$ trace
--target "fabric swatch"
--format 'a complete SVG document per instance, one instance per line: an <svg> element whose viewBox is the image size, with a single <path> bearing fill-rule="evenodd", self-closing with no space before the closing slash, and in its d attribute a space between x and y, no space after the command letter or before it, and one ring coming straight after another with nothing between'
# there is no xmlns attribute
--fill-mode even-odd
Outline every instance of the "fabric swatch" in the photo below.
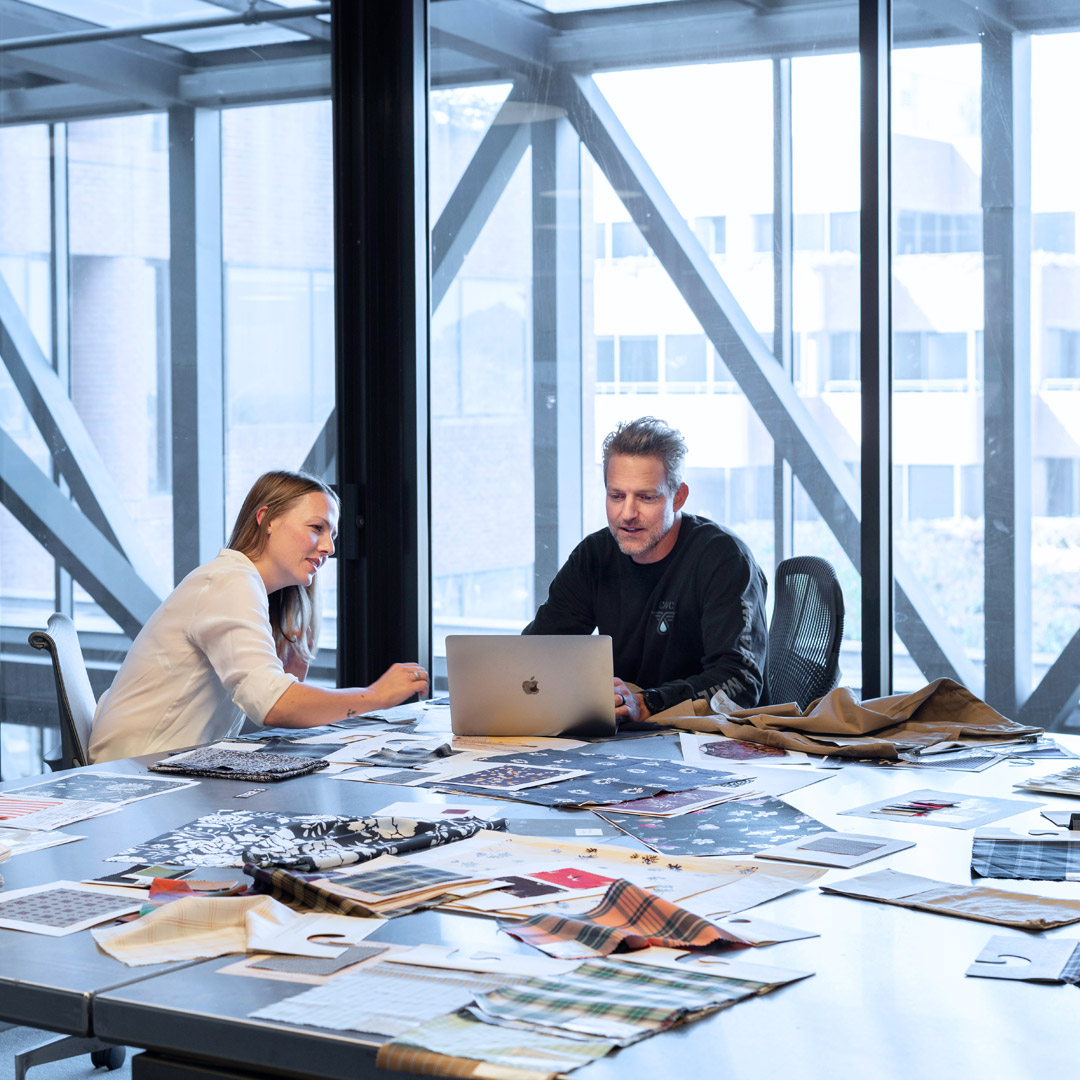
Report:
<svg viewBox="0 0 1080 1080"><path fill-rule="evenodd" d="M148 768L153 771L203 777L245 780L259 783L283 780L305 775L328 767L328 762L322 758L258 752L234 751L205 747L155 763Z"/></svg>
<svg viewBox="0 0 1080 1080"><path fill-rule="evenodd" d="M1080 837L1073 839L1063 838L991 837L975 835L972 844L971 870L973 875L992 878L1058 881L1080 880Z"/></svg>
<svg viewBox="0 0 1080 1080"><path fill-rule="evenodd" d="M593 959L581 964L575 971L552 978L534 978L480 995L469 1011L481 1019L555 1029L551 1034L564 1030L604 1038L616 1039L623 1046L670 1026L686 1014L755 995L758 986L692 971L625 963L615 959Z"/></svg>
<svg viewBox="0 0 1080 1080"><path fill-rule="evenodd" d="M881 870L820 887L823 893L907 907L916 910L1031 930L1046 930L1080 921L1080 901L1051 898L968 885L958 885L889 870Z"/></svg>
<svg viewBox="0 0 1080 1080"><path fill-rule="evenodd" d="M726 779L739 779L729 773L690 766L678 761L630 757L603 758L578 751L540 751L520 756L502 756L499 760L522 766L541 763L561 768L587 769L590 773L560 783L508 792L507 797L520 801L560 808L604 805L721 784ZM492 793L479 787L470 786L463 777L453 777L438 785L469 794Z"/></svg>
<svg viewBox="0 0 1080 1080"><path fill-rule="evenodd" d="M338 957L328 958L284 956L273 956L250 965L252 968L278 972L324 976L332 975L345 968L361 961L381 954L387 951L388 946L363 944L346 948Z"/></svg>
<svg viewBox="0 0 1080 1080"><path fill-rule="evenodd" d="M672 818L652 818L620 814L605 809L596 811L608 821L654 850L666 855L723 855L755 852L769 846L829 831L828 826L781 800L768 796L741 799L703 810Z"/></svg>
<svg viewBox="0 0 1080 1080"><path fill-rule="evenodd" d="M597 907L579 916L541 915L519 922L499 921L500 930L552 956L565 959L607 955L619 949L642 949L652 945L674 948L698 948L722 941L742 945L735 937L670 902L623 879L612 884Z"/></svg>
<svg viewBox="0 0 1080 1080"><path fill-rule="evenodd" d="M384 1035L395 1035L468 1004L476 994L494 989L509 981L506 976L444 971L398 964L381 963L351 975L347 975L256 1010L249 1017L340 1030L354 1030Z"/></svg>
<svg viewBox="0 0 1080 1080"><path fill-rule="evenodd" d="M484 1070L478 1070L477 1063L482 1061L512 1072L513 1080L547 1080L605 1056L618 1044L614 1041L572 1039L485 1023L463 1013L451 1013L417 1027L380 1047L375 1060L378 1068L434 1076L471 1078L489 1074Z"/></svg>
<svg viewBox="0 0 1080 1080"><path fill-rule="evenodd" d="M209 897L187 896L157 909L135 921L91 931L93 938L105 952L128 966L140 966L182 960L202 959L249 951L280 953L331 958L339 956L342 946L359 942L363 937L386 924L377 919L366 920L321 913L297 913L268 896ZM330 934L340 941L334 946L315 944L309 938Z"/></svg>
<svg viewBox="0 0 1080 1080"><path fill-rule="evenodd" d="M58 931L72 932L83 927L88 920L100 922L138 909L140 901L125 897L72 887L56 886L45 886L29 891L20 890L21 895L13 894L6 898L0 898L0 925L21 924L16 928L41 932Z"/></svg>
<svg viewBox="0 0 1080 1080"><path fill-rule="evenodd" d="M199 866L244 866L246 862L307 872L364 862L381 854L402 854L470 837L482 829L498 829L500 823L468 818L452 821L412 821L403 818L351 817L256 810L222 810L198 819L110 857L107 861L131 861Z"/></svg>
<svg viewBox="0 0 1080 1080"><path fill-rule="evenodd" d="M85 768L72 771L63 776L41 783L18 789L18 793L24 797L87 800L123 804L191 787L196 781L115 773L104 773Z"/></svg>

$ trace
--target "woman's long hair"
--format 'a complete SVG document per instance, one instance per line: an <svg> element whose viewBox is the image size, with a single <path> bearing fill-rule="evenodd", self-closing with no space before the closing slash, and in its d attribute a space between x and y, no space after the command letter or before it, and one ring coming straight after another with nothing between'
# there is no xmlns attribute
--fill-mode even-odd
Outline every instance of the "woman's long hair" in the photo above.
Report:
<svg viewBox="0 0 1080 1080"><path fill-rule="evenodd" d="M264 473L250 489L239 512L227 546L255 560L262 554L267 542L269 524L293 505L297 500L310 493L324 493L337 508L340 502L332 489L321 480L306 474L280 470ZM269 595L269 615L276 648L284 660L284 646L287 641L308 664L314 659L321 621L321 605L318 599L318 573L309 586L289 585ZM257 518L258 511L264 506L268 508L261 522Z"/></svg>

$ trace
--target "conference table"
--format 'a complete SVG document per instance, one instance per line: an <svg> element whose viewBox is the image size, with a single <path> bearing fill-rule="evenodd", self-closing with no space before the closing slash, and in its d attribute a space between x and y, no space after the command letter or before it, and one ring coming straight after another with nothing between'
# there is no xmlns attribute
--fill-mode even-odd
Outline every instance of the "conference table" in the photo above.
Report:
<svg viewBox="0 0 1080 1080"><path fill-rule="evenodd" d="M1049 826L1040 809L1080 809L1076 798L1013 790L1013 782L1067 768L1072 761L1000 762L984 772L889 768L852 763L831 770L814 759L789 768L813 770L823 778L782 798L836 830L914 841L916 846L852 870L829 870L816 881L745 914L818 935L739 953L753 962L814 973L807 978L631 1045L574 1072L584 1080L680 1076L841 1078L871 1075L880 1080L924 1078L1038 1080L1074 1065L1080 1046L1080 988L964 975L992 935L1080 940L1080 923L1040 934L823 893L818 886L884 868L960 884L985 883L1006 891L1080 900L1080 881L992 880L970 877L972 830L838 816L840 811L921 788L1031 800L1040 806L993 824L1020 833ZM0 1020L101 1039L144 1051L131 1060L135 1080L182 1080L279 1076L339 1080L400 1076L376 1068L377 1036L249 1018L251 1011L309 988L301 983L223 973L239 957L128 968L98 949L88 931L55 938L0 928ZM66 827L86 839L11 858L1 866L6 889L117 872L108 857L214 810L244 808L363 816L395 801L415 801L420 817L424 806L447 798L425 789L344 781L319 773L265 786L263 793L236 802L251 781L204 779L196 786L126 805L118 812ZM499 930L493 919L427 910L389 921L365 940L405 945L425 943L536 954ZM663 736L593 745L594 752L679 758L677 737ZM544 820L574 812L499 800L509 818ZM139 774L161 754L89 767L93 770ZM602 841L645 851L636 839L620 836ZM1080 737L1054 735L1058 743L1080 753ZM3 792L30 785L26 779L0 785ZM212 876L244 877L236 868ZM493 1067L476 1075L501 1076Z"/></svg>

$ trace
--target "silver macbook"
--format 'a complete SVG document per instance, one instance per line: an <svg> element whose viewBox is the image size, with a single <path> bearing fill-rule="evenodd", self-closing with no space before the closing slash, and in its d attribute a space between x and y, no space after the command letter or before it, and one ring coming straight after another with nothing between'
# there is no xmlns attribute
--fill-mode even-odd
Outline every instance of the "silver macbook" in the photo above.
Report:
<svg viewBox="0 0 1080 1080"><path fill-rule="evenodd" d="M612 648L610 636L508 635L451 635L445 638L452 732L461 735L510 736L609 735L615 733Z"/></svg>

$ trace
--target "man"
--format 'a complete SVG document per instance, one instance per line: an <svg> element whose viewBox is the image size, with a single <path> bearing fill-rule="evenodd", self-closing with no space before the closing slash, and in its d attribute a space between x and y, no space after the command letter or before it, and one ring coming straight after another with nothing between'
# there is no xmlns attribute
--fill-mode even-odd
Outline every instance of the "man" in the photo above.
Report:
<svg viewBox="0 0 1080 1080"><path fill-rule="evenodd" d="M550 586L548 598L524 634L590 634L594 629L613 638L616 718L620 721L644 719L689 698L711 699L719 692L737 707L752 707L762 696L767 639L764 575L743 540L711 521L682 512L690 490L681 479L686 446L680 432L651 416L620 424L604 441L603 452L608 528L589 535L574 550Z"/></svg>

